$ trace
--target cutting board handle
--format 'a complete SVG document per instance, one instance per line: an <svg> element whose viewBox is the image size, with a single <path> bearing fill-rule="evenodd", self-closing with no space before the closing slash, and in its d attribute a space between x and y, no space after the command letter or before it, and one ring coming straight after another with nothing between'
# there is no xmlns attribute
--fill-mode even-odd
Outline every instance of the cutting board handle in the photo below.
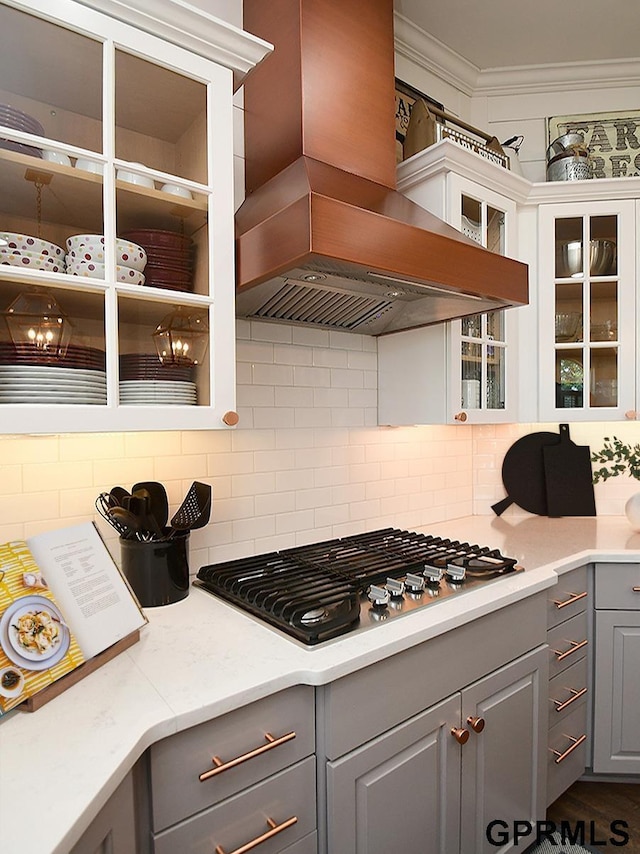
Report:
<svg viewBox="0 0 640 854"><path fill-rule="evenodd" d="M559 424L560 443L567 443L571 441L570 433L569 428L569 424L565 423L566 424Z"/></svg>
<svg viewBox="0 0 640 854"><path fill-rule="evenodd" d="M509 496L508 496L503 499L492 506L491 509L499 516L513 503L513 499Z"/></svg>

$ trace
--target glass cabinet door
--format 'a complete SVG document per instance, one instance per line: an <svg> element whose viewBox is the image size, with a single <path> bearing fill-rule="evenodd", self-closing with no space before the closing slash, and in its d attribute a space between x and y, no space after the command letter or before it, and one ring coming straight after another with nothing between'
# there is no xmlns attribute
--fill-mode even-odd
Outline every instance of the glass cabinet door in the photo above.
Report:
<svg viewBox="0 0 640 854"><path fill-rule="evenodd" d="M508 403L513 406L507 386L507 315L503 309L475 315L452 322L452 357L458 368L459 384L453 377L453 391L457 396L452 402L454 408L461 407L465 417L470 417L476 422L505 420ZM509 201L485 192L481 189L467 186L457 179L454 183L454 194L451 201L454 214L452 222L457 225L455 213L459 213L459 228L465 235L491 251L503 255L507 254L507 219L516 212Z"/></svg>
<svg viewBox="0 0 640 854"><path fill-rule="evenodd" d="M546 337L549 343L541 355L541 402L544 409L543 416L600 419L617 417L622 410L633 408L633 329L634 301L633 254L633 203L622 202L615 210L607 203L576 206L551 206L550 218L542 216L541 269L543 324L549 326Z"/></svg>

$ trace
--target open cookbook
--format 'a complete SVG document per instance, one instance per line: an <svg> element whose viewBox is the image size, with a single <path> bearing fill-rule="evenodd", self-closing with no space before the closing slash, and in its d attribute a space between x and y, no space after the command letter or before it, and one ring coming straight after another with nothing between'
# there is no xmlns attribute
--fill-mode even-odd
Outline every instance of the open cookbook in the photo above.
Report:
<svg viewBox="0 0 640 854"><path fill-rule="evenodd" d="M10 542L0 545L0 717L4 714L142 627L147 621L137 600L113 560L92 522L82 524L34 536L25 541Z"/></svg>

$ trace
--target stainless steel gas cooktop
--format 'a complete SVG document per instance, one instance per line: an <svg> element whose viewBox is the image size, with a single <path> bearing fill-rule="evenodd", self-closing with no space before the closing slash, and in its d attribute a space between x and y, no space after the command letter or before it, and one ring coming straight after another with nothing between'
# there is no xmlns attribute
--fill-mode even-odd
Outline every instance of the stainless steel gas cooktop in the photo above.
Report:
<svg viewBox="0 0 640 854"><path fill-rule="evenodd" d="M498 550L434 536L388 528L376 531L202 567L194 584L248 612L306 644L313 645L358 629L369 627L497 580L513 572L524 571L515 559L503 556Z"/></svg>

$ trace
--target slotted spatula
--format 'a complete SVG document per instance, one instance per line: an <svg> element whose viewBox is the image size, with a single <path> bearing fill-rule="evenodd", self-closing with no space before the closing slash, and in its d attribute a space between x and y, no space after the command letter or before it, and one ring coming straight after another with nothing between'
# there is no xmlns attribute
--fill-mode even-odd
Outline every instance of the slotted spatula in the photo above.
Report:
<svg viewBox="0 0 640 854"><path fill-rule="evenodd" d="M180 506L170 521L171 530L167 538L171 538L178 533L185 532L204 527L210 519L212 486L196 481L192 485Z"/></svg>

